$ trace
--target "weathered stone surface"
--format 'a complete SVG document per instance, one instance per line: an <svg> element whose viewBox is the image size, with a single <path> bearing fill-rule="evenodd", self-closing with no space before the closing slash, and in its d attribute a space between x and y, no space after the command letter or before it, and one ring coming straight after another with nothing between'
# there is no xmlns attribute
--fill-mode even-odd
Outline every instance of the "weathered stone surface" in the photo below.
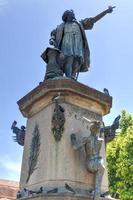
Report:
<svg viewBox="0 0 133 200"><path fill-rule="evenodd" d="M16 194L19 189L19 183L15 181L5 180L0 180L0 199L16 199Z"/></svg>
<svg viewBox="0 0 133 200"><path fill-rule="evenodd" d="M22 165L20 184L20 189L25 188L29 190L39 190L40 187L52 189L56 187L59 188L65 186L66 183L74 189L80 188L81 192L86 190L88 191L94 189L94 174L92 174L87 171L84 153L84 149L82 149L81 153L75 151L72 146L70 137L72 133L77 133L78 137L86 137L90 135L90 125L89 121L94 120L98 120L102 122L102 117L110 111L111 106L112 102L112 98L108 96L103 93L79 83L71 80L47 80L28 94L18 102L20 109L24 116L28 117L27 125L27 129L24 148L24 153ZM55 107L55 101L52 100L56 97L59 104L64 111L64 116L65 122L63 125L63 132L62 136L59 141L55 140L52 130L52 119ZM39 131L40 137L40 145L36 168L30 176L27 181L31 147L31 145L34 128L37 123ZM108 185L107 170L105 170L101 187L103 193L108 191ZM105 146L103 142L100 154L104 159L104 165L106 166Z"/></svg>
<svg viewBox="0 0 133 200"><path fill-rule="evenodd" d="M26 188L35 190L40 188L41 186L46 187L59 187L64 185L67 183L75 188L88 189L92 188L94 183L92 174L88 173L85 163L85 159L82 155L77 152L73 150L70 139L70 135L76 132L83 133L83 136L88 136L89 132L89 124L83 117L83 116L92 120L97 119L101 121L102 120L102 116L91 111L85 109L81 109L80 107L72 105L68 103L59 103L64 108L64 112L66 121L64 127L64 132L60 142L56 142L51 129L51 121L54 109L55 104L52 104L43 109L32 117L28 119L27 126L27 131L25 141L24 152L24 156L22 166L20 186L22 188L26 187ZM31 176L27 184L26 181L28 174L28 164L30 152L30 146L32 138L32 133L37 122L40 134L40 140L41 142L40 147L40 151L37 166L37 168ZM107 172L105 172L102 185L102 191L104 192L108 190ZM104 158L105 163L105 156L104 143L102 147L101 153ZM78 137L81 137L80 133Z"/></svg>
<svg viewBox="0 0 133 200"><path fill-rule="evenodd" d="M87 86L78 82L71 80L61 79L63 80L47 80L45 81L20 100L18 102L19 107L22 113L25 117L30 117L34 115L37 112L41 111L43 108L52 103L52 99L54 95L60 94L63 103L64 102L68 102L72 104L76 105L82 108L88 109L94 112L96 112L102 115L108 114L112 105L112 97L110 96L105 95L105 94Z"/></svg>
<svg viewBox="0 0 133 200"><path fill-rule="evenodd" d="M40 195L36 196L36 194L34 197L34 195L28 198L22 198L26 200L28 199L31 200L33 199L34 200L94 200L93 197L94 196L89 196L79 195L81 196L77 195L65 194L50 194L46 195ZM104 198L100 197L100 198L96 200L114 200L113 198L109 198L109 197Z"/></svg>

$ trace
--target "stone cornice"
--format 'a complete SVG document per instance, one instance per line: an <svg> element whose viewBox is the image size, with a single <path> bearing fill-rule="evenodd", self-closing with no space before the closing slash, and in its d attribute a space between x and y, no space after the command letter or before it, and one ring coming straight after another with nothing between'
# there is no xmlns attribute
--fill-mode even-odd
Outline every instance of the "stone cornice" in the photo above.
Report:
<svg viewBox="0 0 133 200"><path fill-rule="evenodd" d="M82 107L82 104L85 102L85 106L84 104L83 107L87 109L87 107L89 104L87 105L87 101L93 103L95 102L96 104L101 106L103 110L102 115L108 114L112 105L112 97L105 94L92 88L78 82L71 80L65 79L62 79L58 80L47 80L42 83L17 102L19 106L20 110L25 117L32 115L32 113L30 113L31 107L38 102L42 104L42 98L44 103L45 102L43 106L44 107L51 103L54 96L58 94L62 97L62 103L64 99L65 102L72 103L77 102L76 104L80 104L78 105ZM43 108L40 105L38 110L35 111L38 111ZM78 102L77 101L78 98Z"/></svg>

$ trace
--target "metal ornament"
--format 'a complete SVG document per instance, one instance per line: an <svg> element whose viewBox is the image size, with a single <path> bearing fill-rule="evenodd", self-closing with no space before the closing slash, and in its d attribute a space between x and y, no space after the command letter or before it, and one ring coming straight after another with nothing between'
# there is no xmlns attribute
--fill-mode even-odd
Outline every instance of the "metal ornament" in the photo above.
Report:
<svg viewBox="0 0 133 200"><path fill-rule="evenodd" d="M64 129L65 117L64 112L64 108L60 106L57 99L53 100L55 101L55 106L53 115L52 120L52 132L55 138L56 142L59 142L60 141L63 134Z"/></svg>
<svg viewBox="0 0 133 200"><path fill-rule="evenodd" d="M17 125L17 123L15 120L12 124L11 128L13 132L15 135L13 137L14 142L17 142L19 145L24 146L25 137L26 131L26 127L25 126L21 126L21 128L19 128L15 125Z"/></svg>

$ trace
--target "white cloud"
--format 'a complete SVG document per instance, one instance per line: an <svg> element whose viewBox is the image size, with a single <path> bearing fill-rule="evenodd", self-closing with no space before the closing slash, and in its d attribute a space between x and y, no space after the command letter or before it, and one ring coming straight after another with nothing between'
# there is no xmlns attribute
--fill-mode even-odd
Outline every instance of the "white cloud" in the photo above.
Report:
<svg viewBox="0 0 133 200"><path fill-rule="evenodd" d="M4 5L8 3L8 1L6 0L0 0L0 5Z"/></svg>
<svg viewBox="0 0 133 200"><path fill-rule="evenodd" d="M12 160L9 156L5 155L4 154L1 158L0 156L0 172L1 170L0 178L9 179L19 181L20 175L21 166L21 162L19 161Z"/></svg>
<svg viewBox="0 0 133 200"><path fill-rule="evenodd" d="M0 162L1 166L10 171L16 172L20 172L21 167L21 163L17 163L13 161L7 160L9 161L4 162L0 160Z"/></svg>
<svg viewBox="0 0 133 200"><path fill-rule="evenodd" d="M6 0L0 0L0 6L3 6L7 4L9 2Z"/></svg>
<svg viewBox="0 0 133 200"><path fill-rule="evenodd" d="M4 14L5 7L7 7L8 1L9 0L0 0L0 14Z"/></svg>

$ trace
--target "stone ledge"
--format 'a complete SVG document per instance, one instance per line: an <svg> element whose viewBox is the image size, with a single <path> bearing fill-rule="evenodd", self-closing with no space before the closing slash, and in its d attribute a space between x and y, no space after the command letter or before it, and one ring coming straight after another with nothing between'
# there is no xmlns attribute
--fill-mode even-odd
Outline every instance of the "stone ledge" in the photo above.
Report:
<svg viewBox="0 0 133 200"><path fill-rule="evenodd" d="M38 200L93 200L95 199L92 197L94 196L75 195L77 194L74 195L72 194L49 194L45 195L35 195L23 198L18 199L21 200L26 200L30 199L33 200L31 199ZM94 200L114 200L115 200L115 199L108 197L100 197L97 199Z"/></svg>
<svg viewBox="0 0 133 200"><path fill-rule="evenodd" d="M60 93L60 95L65 97L65 98L74 96L76 101L77 98L80 98L80 102L78 102L76 103L79 104L82 102L86 102L89 100L95 102L96 102L97 106L98 104L102 107L103 111L102 115L108 114L112 105L112 97L105 94L92 88L78 82L71 80L66 79L62 79L60 80L47 80L45 81L40 85L34 89L29 93L17 102L19 106L20 110L25 117L28 117L31 106L42 99L43 99L43 101L47 99L47 101L44 106L46 106L50 103L51 103L53 97L59 93ZM70 99L70 103L73 102L74 99ZM89 106L86 103L85 107ZM40 104L42 103L41 101Z"/></svg>

